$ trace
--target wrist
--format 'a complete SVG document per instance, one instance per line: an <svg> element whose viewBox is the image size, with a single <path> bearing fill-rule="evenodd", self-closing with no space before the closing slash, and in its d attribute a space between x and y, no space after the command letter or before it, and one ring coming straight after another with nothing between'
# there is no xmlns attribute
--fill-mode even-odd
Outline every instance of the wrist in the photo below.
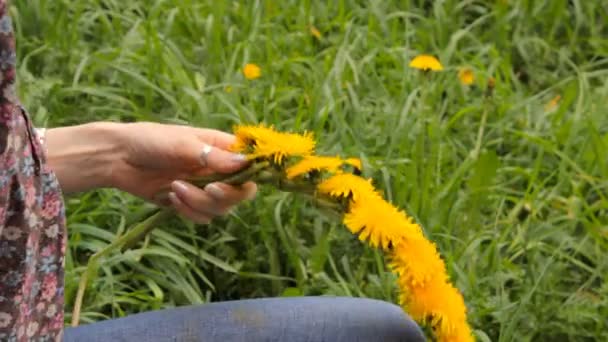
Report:
<svg viewBox="0 0 608 342"><path fill-rule="evenodd" d="M48 164L55 173L64 192L69 193L91 190L97 188L114 187L116 170L124 158L124 153L121 145L123 124L107 122L95 122L76 126L47 129L45 138Z"/></svg>

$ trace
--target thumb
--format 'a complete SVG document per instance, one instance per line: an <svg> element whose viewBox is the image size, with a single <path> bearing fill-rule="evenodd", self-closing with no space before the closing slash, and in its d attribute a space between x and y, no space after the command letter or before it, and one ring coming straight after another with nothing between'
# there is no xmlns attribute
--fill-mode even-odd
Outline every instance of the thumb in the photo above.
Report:
<svg viewBox="0 0 608 342"><path fill-rule="evenodd" d="M233 153L213 145L202 142L199 151L199 157L201 165L211 171L218 173L231 173L240 170L248 164L248 161L245 155Z"/></svg>

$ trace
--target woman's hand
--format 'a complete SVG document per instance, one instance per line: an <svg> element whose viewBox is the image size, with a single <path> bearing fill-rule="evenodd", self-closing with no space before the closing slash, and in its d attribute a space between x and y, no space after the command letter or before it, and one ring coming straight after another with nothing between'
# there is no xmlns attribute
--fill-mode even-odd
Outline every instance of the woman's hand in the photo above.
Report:
<svg viewBox="0 0 608 342"><path fill-rule="evenodd" d="M234 136L220 131L209 129L199 129L185 126L165 125L150 123L136 123L123 126L121 139L125 153L120 164L114 171L113 178L116 187L163 205L171 204L183 215L199 223L208 223L213 217L226 214L233 206L243 200L252 198L257 190L255 184L249 183L236 187L221 183L209 184L202 190L182 180L197 175L208 175L216 173L229 173L237 171L247 165L246 159L241 155L228 152L228 148L234 141ZM163 193L168 193L166 198Z"/></svg>
<svg viewBox="0 0 608 342"><path fill-rule="evenodd" d="M207 223L214 217L226 214L230 209L241 201L253 198L256 192L256 185L250 182L238 187L220 183L212 183L201 190L183 180L195 176L234 172L246 166L247 162L243 156L228 152L227 149L234 140L234 136L220 131L209 129L201 129L184 126L146 123L117 124L111 123L95 123L86 125L54 129L47 131L48 160L51 167L56 173L64 191L70 192L87 190L91 188L108 186L117 188L164 206L171 205L184 216L198 223Z"/></svg>

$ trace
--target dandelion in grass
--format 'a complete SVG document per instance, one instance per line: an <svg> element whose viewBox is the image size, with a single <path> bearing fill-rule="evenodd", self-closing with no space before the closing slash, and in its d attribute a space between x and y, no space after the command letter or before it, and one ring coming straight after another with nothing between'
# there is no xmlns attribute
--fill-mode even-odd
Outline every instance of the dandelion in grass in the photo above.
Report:
<svg viewBox="0 0 608 342"><path fill-rule="evenodd" d="M558 94L549 101L545 106L545 110L546 112L550 112L556 109L558 106L561 99L561 95Z"/></svg>
<svg viewBox="0 0 608 342"><path fill-rule="evenodd" d="M493 95L496 84L496 81L494 77L489 77L487 81L485 96L489 97Z"/></svg>
<svg viewBox="0 0 608 342"><path fill-rule="evenodd" d="M242 71L245 78L249 80L253 80L257 79L261 77L261 68L257 65L252 63L248 63L243 67Z"/></svg>
<svg viewBox="0 0 608 342"><path fill-rule="evenodd" d="M443 67L437 58L433 56L429 55L419 55L412 59L409 65L412 68L419 69L424 71L428 71L430 70L435 71L439 71L443 70Z"/></svg>
<svg viewBox="0 0 608 342"><path fill-rule="evenodd" d="M494 77L489 77L487 83L487 88L490 89L494 89L496 84L496 81Z"/></svg>
<svg viewBox="0 0 608 342"><path fill-rule="evenodd" d="M300 134L279 132L272 127L267 127L262 124L257 126L237 126L234 130L236 141L231 148L232 151L247 154L250 159L265 158L270 160L277 164L281 164L286 157L295 156L304 156L314 153L315 142L311 133Z"/></svg>
<svg viewBox="0 0 608 342"><path fill-rule="evenodd" d="M474 83L475 77L474 73L473 73L472 69L468 68L461 68L458 73L458 77L462 85L468 86Z"/></svg>
<svg viewBox="0 0 608 342"><path fill-rule="evenodd" d="M320 31L314 26L311 25L309 29L311 35L317 39L320 40L322 36Z"/></svg>

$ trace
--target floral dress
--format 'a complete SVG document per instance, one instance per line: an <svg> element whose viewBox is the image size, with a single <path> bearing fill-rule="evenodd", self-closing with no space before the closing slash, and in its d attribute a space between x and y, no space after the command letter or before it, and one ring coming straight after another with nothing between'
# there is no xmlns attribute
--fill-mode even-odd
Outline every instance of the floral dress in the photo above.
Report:
<svg viewBox="0 0 608 342"><path fill-rule="evenodd" d="M27 114L15 96L15 43L9 11L8 0L0 0L0 341L61 341L63 330L63 275L66 240L64 207L57 179L45 163L45 153Z"/></svg>

